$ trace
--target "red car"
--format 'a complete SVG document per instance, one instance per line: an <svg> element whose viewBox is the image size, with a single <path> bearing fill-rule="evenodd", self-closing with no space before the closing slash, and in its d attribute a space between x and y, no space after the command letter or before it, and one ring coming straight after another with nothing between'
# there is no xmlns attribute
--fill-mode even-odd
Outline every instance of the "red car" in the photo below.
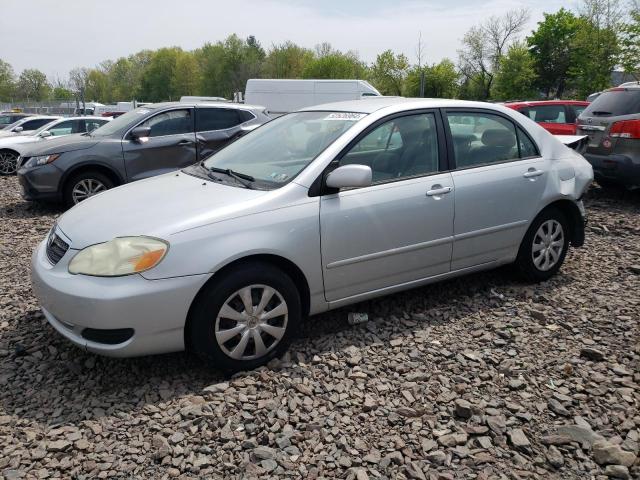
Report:
<svg viewBox="0 0 640 480"><path fill-rule="evenodd" d="M552 100L548 101L512 102L503 104L504 105L520 112L538 123L552 134L559 135L575 135L577 127L576 123L576 119L590 103L586 101L558 100Z"/></svg>

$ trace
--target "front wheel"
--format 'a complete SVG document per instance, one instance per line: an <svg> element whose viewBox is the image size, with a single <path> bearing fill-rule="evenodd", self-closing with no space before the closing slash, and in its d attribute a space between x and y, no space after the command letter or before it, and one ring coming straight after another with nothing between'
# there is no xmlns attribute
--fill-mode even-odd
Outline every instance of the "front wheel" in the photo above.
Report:
<svg viewBox="0 0 640 480"><path fill-rule="evenodd" d="M227 371L249 370L265 364L285 352L301 320L301 303L299 293L294 283L287 274L269 264L261 263L240 265L205 287L196 300L192 309L187 330L186 340L193 351L210 366Z"/></svg>
<svg viewBox="0 0 640 480"><path fill-rule="evenodd" d="M67 181L63 193L63 198L65 205L69 208L97 194L114 187L113 181L101 172L93 171L86 171L74 176Z"/></svg>
<svg viewBox="0 0 640 480"><path fill-rule="evenodd" d="M564 261L569 247L569 229L565 215L556 208L548 208L539 214L531 224L523 240L515 263L521 275L525 280L537 282L547 280L557 273Z"/></svg>
<svg viewBox="0 0 640 480"><path fill-rule="evenodd" d="M8 150L0 150L0 175L12 175L16 173L17 167L18 153Z"/></svg>

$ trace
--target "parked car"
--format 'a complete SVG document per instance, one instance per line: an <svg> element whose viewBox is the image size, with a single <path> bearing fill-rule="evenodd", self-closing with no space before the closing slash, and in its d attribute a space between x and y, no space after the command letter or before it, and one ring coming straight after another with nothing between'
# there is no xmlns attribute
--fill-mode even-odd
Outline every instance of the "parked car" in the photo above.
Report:
<svg viewBox="0 0 640 480"><path fill-rule="evenodd" d="M537 101L515 102L505 103L505 106L514 109L527 116L538 123L552 134L561 135L576 135L576 120L579 116L590 103L586 101L558 100L551 100L549 101Z"/></svg>
<svg viewBox="0 0 640 480"><path fill-rule="evenodd" d="M589 140L585 157L593 167L596 179L601 185L621 185L631 188L640 187L640 85L617 87L604 92L582 113L578 119L577 133L581 135L588 135Z"/></svg>
<svg viewBox="0 0 640 480"><path fill-rule="evenodd" d="M0 112L0 130L4 130L3 129L19 120L32 115L31 114L18 112Z"/></svg>
<svg viewBox="0 0 640 480"><path fill-rule="evenodd" d="M86 350L122 357L191 349L214 367L233 370L255 368L283 352L303 317L375 297L499 265L514 263L527 280L544 281L558 272L570 245L581 246L584 240L584 208L580 199L594 175L587 161L529 119L504 106L451 100L387 98L320 105L275 119L234 142L198 164L173 173L123 186L93 197L63 214L33 254L32 285L47 319L59 333ZM469 134L467 123L480 126Z"/></svg>
<svg viewBox="0 0 640 480"><path fill-rule="evenodd" d="M55 139L24 152L21 167L18 171L18 177L22 186L24 198L28 200L63 201L67 206L71 206L97 193L121 184L176 170L190 165L206 157L226 144L270 119L261 107L248 105L228 104L172 102L144 106L130 111L87 135L70 138Z"/></svg>
<svg viewBox="0 0 640 480"><path fill-rule="evenodd" d="M0 130L0 137L19 135L27 135L47 124L63 117L57 116L49 116L35 115L22 118Z"/></svg>
<svg viewBox="0 0 640 480"><path fill-rule="evenodd" d="M381 95L371 84L364 80L304 79L248 79L244 98L246 102L265 106L271 115L276 116L295 111L307 107L325 103L352 100Z"/></svg>
<svg viewBox="0 0 640 480"><path fill-rule="evenodd" d="M38 129L29 134L10 136L0 138L0 175L10 175L15 173L19 164L19 158L24 149L29 149L36 142L76 133L83 133L92 131L111 120L110 118L96 117L68 117L51 121Z"/></svg>

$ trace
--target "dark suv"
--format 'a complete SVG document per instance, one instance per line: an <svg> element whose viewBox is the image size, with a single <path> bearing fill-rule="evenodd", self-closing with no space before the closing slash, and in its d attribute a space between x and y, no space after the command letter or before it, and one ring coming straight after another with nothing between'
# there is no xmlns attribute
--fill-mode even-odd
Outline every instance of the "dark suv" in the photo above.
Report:
<svg viewBox="0 0 640 480"><path fill-rule="evenodd" d="M577 135L588 135L589 139L587 151L584 155L588 161L592 164L596 181L602 185L617 184L633 188L640 187L640 85L613 88L602 93L590 104L578 118Z"/></svg>
<svg viewBox="0 0 640 480"><path fill-rule="evenodd" d="M186 167L208 156L243 134L270 120L264 108L250 105L225 103L201 103L171 102L143 106L127 113L88 134L73 135L47 141L45 145L36 145L25 151L19 162L21 166L17 173L23 192L23 197L28 200L62 201L69 207L95 194L121 184L165 173Z"/></svg>

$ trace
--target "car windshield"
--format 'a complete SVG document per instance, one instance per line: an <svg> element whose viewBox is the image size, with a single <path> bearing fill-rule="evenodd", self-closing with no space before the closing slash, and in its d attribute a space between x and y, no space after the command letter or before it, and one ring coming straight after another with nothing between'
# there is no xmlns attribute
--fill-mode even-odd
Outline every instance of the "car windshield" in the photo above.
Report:
<svg viewBox="0 0 640 480"><path fill-rule="evenodd" d="M619 116L640 113L640 89L613 89L603 93L594 100L583 112L583 116Z"/></svg>
<svg viewBox="0 0 640 480"><path fill-rule="evenodd" d="M149 108L139 107L124 114L96 129L91 132L91 136L108 136L126 127L137 120L142 119L142 116L151 111Z"/></svg>
<svg viewBox="0 0 640 480"><path fill-rule="evenodd" d="M319 154L333 142L366 115L361 113L317 111L315 112L297 112L277 118L234 142L206 159L203 164L204 168L230 170L253 178L257 184L269 188L279 188L293 179Z"/></svg>

